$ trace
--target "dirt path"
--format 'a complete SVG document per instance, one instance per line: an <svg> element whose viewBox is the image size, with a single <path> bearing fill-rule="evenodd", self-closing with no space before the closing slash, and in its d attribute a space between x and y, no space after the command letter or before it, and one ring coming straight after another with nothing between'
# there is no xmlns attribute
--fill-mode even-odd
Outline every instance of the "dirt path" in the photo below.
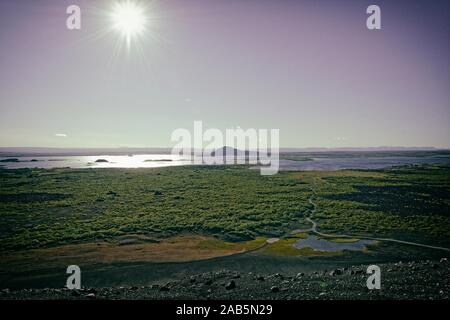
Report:
<svg viewBox="0 0 450 320"><path fill-rule="evenodd" d="M307 232L312 232L318 235L323 237L336 238L355 238L372 240L390 242L416 246L446 251L450 253L450 249L448 248L438 246L434 246L412 242L395 239L389 238L381 238L365 236L358 235L336 234L330 234L322 233L317 230L317 223L309 217L305 219L313 225L310 229L302 230L300 231ZM308 202L314 207L311 211L311 216L315 215L317 208L317 204L312 200L317 194L315 187L314 188L315 183L313 183L312 191L312 195L309 197Z"/></svg>

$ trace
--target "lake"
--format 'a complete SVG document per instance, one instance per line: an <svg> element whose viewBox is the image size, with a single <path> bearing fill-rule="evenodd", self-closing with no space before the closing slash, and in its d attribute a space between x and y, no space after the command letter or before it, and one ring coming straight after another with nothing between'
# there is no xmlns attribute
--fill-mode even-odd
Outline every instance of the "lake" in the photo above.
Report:
<svg viewBox="0 0 450 320"><path fill-rule="evenodd" d="M0 161L7 160L17 159L17 161L11 162L0 162L0 165L7 169L36 168L42 168L46 169L57 168L64 168L68 167L73 168L151 168L172 166L191 165L191 160L178 156L173 156L169 154L144 154L142 155L109 155L87 156L54 156L32 157L0 157Z"/></svg>
<svg viewBox="0 0 450 320"><path fill-rule="evenodd" d="M57 168L152 168L173 166L194 165L192 161L185 157L168 154L141 154L137 155L116 155L76 156L72 155L66 156L43 156L11 157L0 157L0 167L8 169L35 168L44 168L46 169ZM280 171L309 171L313 170L326 171L332 171L346 169L381 169L395 166L408 165L433 164L450 165L450 156L431 155L429 156L408 156L360 157L335 157L331 156L317 157L304 161L284 160L280 160Z"/></svg>
<svg viewBox="0 0 450 320"><path fill-rule="evenodd" d="M311 248L314 250L325 252L355 251L363 251L367 246L376 243L372 240L358 240L351 242L334 242L323 239L321 239L316 236L309 236L308 238L299 240L292 246L297 249L307 248Z"/></svg>

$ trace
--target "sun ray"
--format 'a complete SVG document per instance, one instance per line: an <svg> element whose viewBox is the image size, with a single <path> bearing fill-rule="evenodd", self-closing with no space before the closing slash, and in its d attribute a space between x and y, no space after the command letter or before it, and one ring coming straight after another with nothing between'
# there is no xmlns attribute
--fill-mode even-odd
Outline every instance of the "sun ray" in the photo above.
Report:
<svg viewBox="0 0 450 320"><path fill-rule="evenodd" d="M132 41L140 37L146 30L148 26L149 21L145 7L141 5L137 2L132 0L126 0L124 1L116 2L112 11L111 16L112 25L114 30L120 32L124 39L128 50L131 48Z"/></svg>
<svg viewBox="0 0 450 320"><path fill-rule="evenodd" d="M109 70L113 70L123 62L142 65L141 72L149 72L159 59L164 59L165 55L161 52L169 49L170 45L166 38L162 35L161 27L165 19L164 10L161 6L161 0L108 0L101 6L98 4L89 6L89 14L85 16L85 22L94 28L89 28L87 33L79 33L82 35L78 39L71 42L71 47L80 47L93 45L99 41L105 41L111 43L110 56L105 59L105 63Z"/></svg>

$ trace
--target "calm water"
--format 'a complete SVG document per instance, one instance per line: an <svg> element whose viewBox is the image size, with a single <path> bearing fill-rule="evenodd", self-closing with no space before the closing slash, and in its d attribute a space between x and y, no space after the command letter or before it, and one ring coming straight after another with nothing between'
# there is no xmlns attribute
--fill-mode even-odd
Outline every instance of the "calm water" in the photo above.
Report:
<svg viewBox="0 0 450 320"><path fill-rule="evenodd" d="M314 236L310 236L307 238L298 240L292 247L299 249L307 247L313 248L312 249L324 252L337 252L346 250L349 251L361 251L365 249L369 245L376 242L372 240L360 240L353 242L334 242L323 239L319 239L318 237Z"/></svg>
<svg viewBox="0 0 450 320"><path fill-rule="evenodd" d="M16 158L19 162L0 162L0 166L7 169L30 168L63 168L67 167L74 168L150 168L174 166L189 165L193 165L192 161L185 157L169 155L170 154L146 154L132 156L124 155L72 156L21 157L0 157L0 161L2 160ZM442 156L416 157L400 157L351 157L345 158L341 157L337 158L330 157L316 158L312 160L304 161L280 160L280 171L309 171L314 170L331 171L345 169L378 169L402 165L425 164L445 164L450 165L450 157ZM98 160L105 160L108 162L95 162Z"/></svg>
<svg viewBox="0 0 450 320"><path fill-rule="evenodd" d="M173 166L187 165L191 164L191 160L179 156L175 156L164 154L151 154L147 155L136 155L130 156L126 155L114 156L107 155L93 156L59 156L37 157L16 157L20 162L0 162L3 167L8 169L29 168L63 168L67 167L74 168L149 168ZM108 162L95 162L98 160L105 160ZM13 159L11 158L0 158L0 161L6 159Z"/></svg>

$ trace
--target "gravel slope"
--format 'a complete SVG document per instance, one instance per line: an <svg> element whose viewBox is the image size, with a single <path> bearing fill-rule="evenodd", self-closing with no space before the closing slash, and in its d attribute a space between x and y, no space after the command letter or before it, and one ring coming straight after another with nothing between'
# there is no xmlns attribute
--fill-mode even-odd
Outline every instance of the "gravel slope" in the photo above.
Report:
<svg viewBox="0 0 450 320"><path fill-rule="evenodd" d="M238 272L227 270L211 273L203 273L183 280L170 282L166 284L141 287L98 288L85 288L80 290L56 289L33 289L12 291L4 288L0 293L0 299L134 299L285 299L413 299L449 299L450 291L450 263L444 258L436 261L421 261L404 263L400 262L379 265L382 271L381 290L368 290L366 286L366 280L368 276L366 272L367 266L353 266L349 268L330 270L326 272L305 274L290 276L279 274L264 275L249 273L243 274Z"/></svg>

